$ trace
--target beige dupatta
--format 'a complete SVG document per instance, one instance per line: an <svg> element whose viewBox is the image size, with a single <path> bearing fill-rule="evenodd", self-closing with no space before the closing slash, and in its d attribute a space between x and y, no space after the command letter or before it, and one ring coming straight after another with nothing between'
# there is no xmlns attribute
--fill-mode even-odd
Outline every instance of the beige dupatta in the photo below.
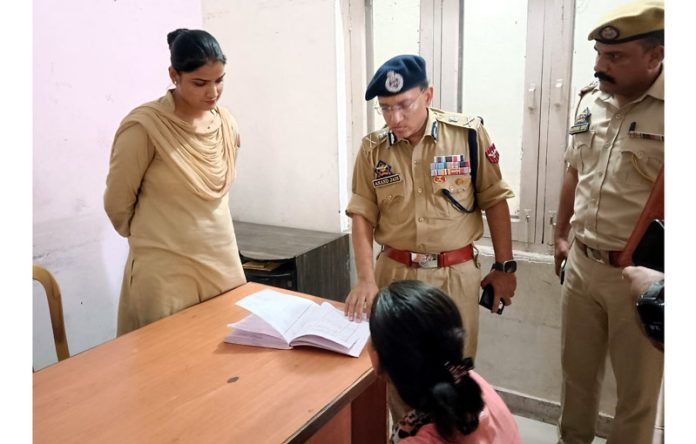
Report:
<svg viewBox="0 0 696 444"><path fill-rule="evenodd" d="M131 111L122 121L116 133L114 140L125 130L138 123L144 127L157 152L163 160L188 186L196 194L207 201L225 196L235 176L234 159L238 142L236 123L230 114L222 107L214 108L220 117L206 131L198 131L190 124L174 114L175 107L172 92L168 91L166 95L155 101L144 104Z"/></svg>

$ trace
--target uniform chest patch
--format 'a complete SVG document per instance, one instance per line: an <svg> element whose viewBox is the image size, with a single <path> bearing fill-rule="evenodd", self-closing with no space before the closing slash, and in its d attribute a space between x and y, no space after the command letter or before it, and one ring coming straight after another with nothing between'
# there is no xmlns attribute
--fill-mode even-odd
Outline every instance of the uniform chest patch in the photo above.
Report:
<svg viewBox="0 0 696 444"><path fill-rule="evenodd" d="M401 181L400 175L393 172L391 166L382 160L379 160L377 164L374 169L375 177L373 181L373 186L376 187L382 186Z"/></svg>
<svg viewBox="0 0 696 444"><path fill-rule="evenodd" d="M589 108L585 108L581 113L577 115L576 120L569 130L569 134L573 135L574 134L585 132L589 129L590 125L590 121L591 113Z"/></svg>
<svg viewBox="0 0 696 444"><path fill-rule="evenodd" d="M485 154L489 162L493 164L498 164L500 157L499 153L496 148L495 145L496 144L492 144L486 149Z"/></svg>

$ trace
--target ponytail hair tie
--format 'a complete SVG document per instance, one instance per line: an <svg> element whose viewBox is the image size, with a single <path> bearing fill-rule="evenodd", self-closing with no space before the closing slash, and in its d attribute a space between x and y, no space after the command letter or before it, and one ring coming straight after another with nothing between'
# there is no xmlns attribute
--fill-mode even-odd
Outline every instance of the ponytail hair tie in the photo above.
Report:
<svg viewBox="0 0 696 444"><path fill-rule="evenodd" d="M473 360L471 357L467 357L461 360L453 362L449 361L444 364L445 367L451 375L454 381L455 386L459 383L464 376L468 375L469 371L473 369Z"/></svg>

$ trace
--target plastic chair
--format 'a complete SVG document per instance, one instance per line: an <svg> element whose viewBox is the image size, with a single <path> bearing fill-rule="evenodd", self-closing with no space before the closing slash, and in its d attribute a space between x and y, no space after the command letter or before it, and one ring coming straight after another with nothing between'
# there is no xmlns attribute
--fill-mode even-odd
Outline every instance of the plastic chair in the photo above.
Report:
<svg viewBox="0 0 696 444"><path fill-rule="evenodd" d="M42 267L38 265L33 265L33 279L41 283L44 288L47 297L56 351L58 361L62 361L70 356L65 332L61 296L59 287L52 274Z"/></svg>

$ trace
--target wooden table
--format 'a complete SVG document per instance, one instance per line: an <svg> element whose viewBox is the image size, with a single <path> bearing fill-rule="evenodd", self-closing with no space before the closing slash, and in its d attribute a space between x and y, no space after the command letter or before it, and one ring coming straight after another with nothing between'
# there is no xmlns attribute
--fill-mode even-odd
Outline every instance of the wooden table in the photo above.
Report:
<svg viewBox="0 0 696 444"><path fill-rule="evenodd" d="M385 443L386 437L385 384L376 378L365 349L358 359L315 348L279 350L228 344L222 341L228 330L227 324L245 317L249 313L233 304L244 296L267 287L251 282L234 290L48 367L33 375L33 423L34 443L165 443L236 443L327 442ZM283 290L287 293L316 298Z"/></svg>

